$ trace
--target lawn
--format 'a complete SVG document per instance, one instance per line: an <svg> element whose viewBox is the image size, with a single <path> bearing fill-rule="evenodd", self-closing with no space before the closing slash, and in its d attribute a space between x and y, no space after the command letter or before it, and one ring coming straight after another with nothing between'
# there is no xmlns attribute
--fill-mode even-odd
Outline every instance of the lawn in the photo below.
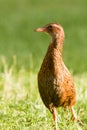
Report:
<svg viewBox="0 0 87 130"><path fill-rule="evenodd" d="M34 1L36 0L12 0L14 1L8 0L0 0L0 130L47 130L45 129L53 130L53 121L52 116L48 110L46 109L41 100L39 95L37 83L37 74L46 51L50 41L50 37L44 34L40 33L35 33L34 30L36 28L52 22L56 22L60 23L64 27L65 33L65 42L63 52L63 58L67 66L73 75L77 91L77 102L75 106L75 109L78 116L83 122L85 126L81 126L76 122L73 123L70 119L71 119L71 113L66 111L61 108L58 109L59 123L59 127L63 130L87 130L87 91L86 87L87 83L87 42L86 44L87 38L87 0L70 0L72 1L56 0L52 1L48 0L40 1L41 0ZM68 121L66 120L68 117Z"/></svg>

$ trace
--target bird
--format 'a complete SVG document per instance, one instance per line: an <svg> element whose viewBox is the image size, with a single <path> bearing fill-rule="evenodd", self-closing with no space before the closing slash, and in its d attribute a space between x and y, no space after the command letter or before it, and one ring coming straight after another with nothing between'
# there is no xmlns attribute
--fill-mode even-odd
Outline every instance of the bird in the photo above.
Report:
<svg viewBox="0 0 87 130"><path fill-rule="evenodd" d="M59 107L68 108L71 110L73 122L75 120L77 120L77 116L74 109L74 104L75 106L77 94L76 89L73 78L71 74L68 69L64 63L62 56L63 47L65 36L64 30L62 26L58 23L50 23L42 27L35 29L36 32L42 32L46 33L51 36L51 40L52 39L49 45L46 53L42 63L41 66L41 67L38 73L38 87L41 98L46 107L47 107L52 114L53 115L54 125L54 130L59 130L59 128L57 124L58 117L57 114L57 108Z"/></svg>

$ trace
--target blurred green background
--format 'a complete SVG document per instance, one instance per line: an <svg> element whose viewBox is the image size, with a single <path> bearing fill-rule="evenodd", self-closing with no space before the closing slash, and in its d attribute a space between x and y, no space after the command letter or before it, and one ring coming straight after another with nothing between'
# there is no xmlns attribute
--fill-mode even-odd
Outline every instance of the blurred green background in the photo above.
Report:
<svg viewBox="0 0 87 130"><path fill-rule="evenodd" d="M43 59L46 52L51 39L50 37L43 33L37 33L33 30L46 24L54 22L60 23L63 27L65 32L65 40L63 52L63 58L65 63L71 72L74 78L75 83L77 92L77 102L75 106L75 110L77 114L79 119L81 119L85 126L80 126L77 122L73 123L71 120L71 113L67 112L60 108L58 111L59 121L58 119L59 126L61 130L87 130L87 0L41 0L0 0L0 130L44 130L48 129L53 130L53 123L52 116L49 111L45 107L42 102L38 91L37 82L37 73L41 65Z"/></svg>
<svg viewBox="0 0 87 130"><path fill-rule="evenodd" d="M2 65L2 60L4 56L6 58L9 65L13 64L13 56L16 56L17 60L17 68L20 68L20 66L24 66L27 70L32 69L37 72L39 68L47 49L48 45L50 41L50 37L46 36L45 34L39 33L35 33L34 30L35 28L40 27L46 24L51 22L55 22L59 23L64 27L65 33L65 41L63 53L63 58L65 62L65 63L71 71L75 74L79 73L83 73L87 71L87 0L56 0L52 1L48 0L40 1L42 0L0 0L0 65Z"/></svg>

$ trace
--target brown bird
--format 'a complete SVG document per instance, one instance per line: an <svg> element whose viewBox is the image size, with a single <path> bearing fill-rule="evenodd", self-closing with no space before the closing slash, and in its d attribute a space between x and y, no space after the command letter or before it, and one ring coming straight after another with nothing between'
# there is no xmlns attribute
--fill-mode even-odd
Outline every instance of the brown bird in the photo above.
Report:
<svg viewBox="0 0 87 130"><path fill-rule="evenodd" d="M65 65L62 58L62 52L64 40L65 34L64 36L64 31L61 25L60 24L52 23L51 24L47 24L46 26L39 28L34 31L39 32L45 32L51 36L52 38L52 40L49 46L46 54L41 66L40 70L38 74L38 86L41 98L42 98L43 102L45 105L50 111L53 114L54 124L55 125L54 130L59 130L59 127L57 127L57 115L56 108L61 106L65 108L67 108L67 107L71 109L72 115L73 120L76 120L77 118L73 107L76 101L76 91L73 79L69 71Z"/></svg>

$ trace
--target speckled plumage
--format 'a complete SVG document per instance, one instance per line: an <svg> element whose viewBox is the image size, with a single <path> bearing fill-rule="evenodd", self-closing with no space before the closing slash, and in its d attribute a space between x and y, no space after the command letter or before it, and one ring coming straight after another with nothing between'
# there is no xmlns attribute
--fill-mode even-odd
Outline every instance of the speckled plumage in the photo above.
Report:
<svg viewBox="0 0 87 130"><path fill-rule="evenodd" d="M49 24L41 28L36 29L37 32L45 32L52 36L52 41L49 46L46 54L41 66L40 70L38 74L38 86L40 94L41 97L45 105L50 111L53 115L55 126L55 130L57 130L57 116L55 110L56 108L61 106L64 107L70 107L72 110L73 119L74 118L76 118L76 116L74 112L73 111L74 110L72 106L75 104L76 100L76 91L72 76L66 67L63 61L62 56L62 49L64 41L64 31L61 25L55 23Z"/></svg>

